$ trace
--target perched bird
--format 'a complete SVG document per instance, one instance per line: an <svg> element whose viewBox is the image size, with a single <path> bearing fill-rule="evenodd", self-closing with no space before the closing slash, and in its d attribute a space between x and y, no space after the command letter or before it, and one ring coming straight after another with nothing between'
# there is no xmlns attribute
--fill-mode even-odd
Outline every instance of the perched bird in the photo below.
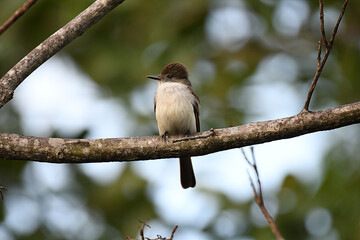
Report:
<svg viewBox="0 0 360 240"><path fill-rule="evenodd" d="M165 141L167 136L171 135L186 136L200 131L199 111L200 103L198 96L191 87L191 83L188 78L188 73L186 67L179 63L170 63L161 71L160 75L148 75L147 78L157 80L158 86L154 100L154 110L156 117L159 133ZM180 174L181 184L183 188L195 187L196 181L190 156L185 157L180 157Z"/></svg>

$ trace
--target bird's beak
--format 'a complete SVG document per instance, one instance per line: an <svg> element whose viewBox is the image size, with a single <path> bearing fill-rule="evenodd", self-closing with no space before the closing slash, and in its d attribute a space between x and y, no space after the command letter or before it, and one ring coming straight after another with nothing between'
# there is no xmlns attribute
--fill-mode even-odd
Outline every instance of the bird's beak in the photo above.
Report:
<svg viewBox="0 0 360 240"><path fill-rule="evenodd" d="M160 75L148 75L145 77L156 80L161 80Z"/></svg>

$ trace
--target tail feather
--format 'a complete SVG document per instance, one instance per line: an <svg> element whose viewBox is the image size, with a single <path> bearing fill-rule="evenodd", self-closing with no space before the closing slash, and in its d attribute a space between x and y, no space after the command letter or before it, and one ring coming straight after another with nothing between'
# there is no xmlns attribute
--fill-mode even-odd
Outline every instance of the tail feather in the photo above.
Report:
<svg viewBox="0 0 360 240"><path fill-rule="evenodd" d="M192 164L191 159L190 157L182 157L178 160L180 160L180 174L181 184L184 189L191 187L195 187L196 183L195 177Z"/></svg>

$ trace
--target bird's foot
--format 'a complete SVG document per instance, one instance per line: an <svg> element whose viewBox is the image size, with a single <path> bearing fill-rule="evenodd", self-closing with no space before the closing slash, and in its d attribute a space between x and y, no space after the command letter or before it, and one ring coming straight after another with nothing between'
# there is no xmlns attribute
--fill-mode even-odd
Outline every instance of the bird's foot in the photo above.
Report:
<svg viewBox="0 0 360 240"><path fill-rule="evenodd" d="M167 142L169 135L167 131L161 136L161 137L164 142Z"/></svg>

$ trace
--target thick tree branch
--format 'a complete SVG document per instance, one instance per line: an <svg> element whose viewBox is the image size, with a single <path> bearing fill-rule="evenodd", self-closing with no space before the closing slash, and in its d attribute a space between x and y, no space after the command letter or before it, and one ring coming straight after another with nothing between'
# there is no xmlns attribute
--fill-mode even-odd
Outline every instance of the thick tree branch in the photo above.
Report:
<svg viewBox="0 0 360 240"><path fill-rule="evenodd" d="M80 36L89 28L103 17L118 5L126 0L97 0L90 6L71 21L48 38L28 54L21 60L0 79L0 108L4 106L9 101L12 99L14 91L19 84L36 69L42 64L68 44L75 39Z"/></svg>
<svg viewBox="0 0 360 240"><path fill-rule="evenodd" d="M162 141L160 136L108 139L72 139L50 138L28 137L15 134L5 133L0 133L0 158L57 163L77 163L143 160L176 157L189 155L192 156L198 156L229 149L236 148L304 135L304 134L344 127L353 124L360 123L360 102L350 104L317 112L304 111L294 116L275 120L250 123L245 125L203 132L195 134L200 138L193 138L187 141L182 141L173 143L177 138L171 136L167 142Z"/></svg>
<svg viewBox="0 0 360 240"><path fill-rule="evenodd" d="M15 12L4 24L0 26L0 35L4 32L17 20L35 3L38 1L36 0L29 0L26 2L17 10Z"/></svg>

